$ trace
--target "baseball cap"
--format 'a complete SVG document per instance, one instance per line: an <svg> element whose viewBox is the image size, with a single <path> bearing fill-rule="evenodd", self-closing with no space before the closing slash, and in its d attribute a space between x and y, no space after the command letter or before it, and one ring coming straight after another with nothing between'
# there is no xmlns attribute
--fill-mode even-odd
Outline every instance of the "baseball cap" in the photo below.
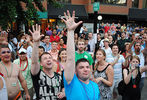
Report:
<svg viewBox="0 0 147 100"><path fill-rule="evenodd" d="M105 37L104 42L109 42L109 40L110 39L106 38Z"/></svg>
<svg viewBox="0 0 147 100"><path fill-rule="evenodd" d="M26 49L22 48L19 50L19 54L22 53L27 53Z"/></svg>

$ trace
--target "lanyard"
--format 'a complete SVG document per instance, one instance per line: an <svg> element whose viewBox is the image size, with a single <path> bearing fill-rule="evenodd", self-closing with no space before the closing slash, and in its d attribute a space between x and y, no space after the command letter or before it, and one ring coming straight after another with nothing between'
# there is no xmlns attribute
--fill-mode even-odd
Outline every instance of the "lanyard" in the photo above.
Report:
<svg viewBox="0 0 147 100"><path fill-rule="evenodd" d="M13 64L11 62L11 72L9 76L8 71L8 70L4 64L3 63L2 61L1 63L4 67L7 72L7 77L11 77L13 69Z"/></svg>
<svg viewBox="0 0 147 100"><path fill-rule="evenodd" d="M91 99L89 98L85 87L81 81L79 80L84 89L85 92L88 99L89 100ZM93 100L95 100L95 90L91 82L89 81L92 86L94 93L94 95Z"/></svg>
<svg viewBox="0 0 147 100"><path fill-rule="evenodd" d="M28 65L28 60L26 56L27 63L26 67L23 69L21 70L24 71L27 69ZM20 60L20 69L21 67L21 58Z"/></svg>
<svg viewBox="0 0 147 100"><path fill-rule="evenodd" d="M26 72L26 75L24 76L25 77L25 81L28 78L29 75L29 71ZM27 68L28 67L28 59L27 59L27 56L26 59L27 59L27 64L26 67L20 71L25 71ZM20 68L21 68L21 59L20 59ZM25 77L26 76L26 77Z"/></svg>

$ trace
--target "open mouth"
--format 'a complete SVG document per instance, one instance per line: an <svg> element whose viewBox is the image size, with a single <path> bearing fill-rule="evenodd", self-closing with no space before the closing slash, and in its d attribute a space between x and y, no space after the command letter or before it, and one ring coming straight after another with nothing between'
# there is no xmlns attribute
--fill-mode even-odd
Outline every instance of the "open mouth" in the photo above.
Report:
<svg viewBox="0 0 147 100"><path fill-rule="evenodd" d="M51 62L47 62L47 65L51 65Z"/></svg>

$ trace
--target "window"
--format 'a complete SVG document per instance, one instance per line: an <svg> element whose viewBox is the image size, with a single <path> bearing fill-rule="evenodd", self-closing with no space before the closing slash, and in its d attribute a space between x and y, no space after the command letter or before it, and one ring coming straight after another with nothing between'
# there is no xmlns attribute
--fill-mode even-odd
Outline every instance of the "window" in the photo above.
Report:
<svg viewBox="0 0 147 100"><path fill-rule="evenodd" d="M132 0L132 7L138 8L139 2L139 0Z"/></svg>
<svg viewBox="0 0 147 100"><path fill-rule="evenodd" d="M100 2L102 4L106 4L119 5L127 5L127 0L91 0L95 2ZM92 1L92 3L93 3L93 2Z"/></svg>
<svg viewBox="0 0 147 100"><path fill-rule="evenodd" d="M61 3L71 3L71 0L55 0Z"/></svg>

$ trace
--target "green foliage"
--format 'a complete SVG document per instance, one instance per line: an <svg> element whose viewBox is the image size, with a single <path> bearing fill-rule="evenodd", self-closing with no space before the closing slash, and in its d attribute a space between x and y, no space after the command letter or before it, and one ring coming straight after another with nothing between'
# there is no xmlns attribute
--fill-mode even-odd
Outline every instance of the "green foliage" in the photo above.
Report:
<svg viewBox="0 0 147 100"><path fill-rule="evenodd" d="M8 23L11 23L16 21L20 23L25 23L32 20L38 21L39 19L38 20L37 10L35 8L33 3L31 2L34 2L39 9L41 11L45 11L45 9L43 7L41 2L43 1L41 0L0 0L0 27L1 25L3 29L6 29L8 25ZM50 3L51 3L56 6L60 6L61 5L55 2L57 1L53 0L47 0L49 4ZM26 7L27 9L25 12L24 10L20 4L20 2L22 2L26 3Z"/></svg>

